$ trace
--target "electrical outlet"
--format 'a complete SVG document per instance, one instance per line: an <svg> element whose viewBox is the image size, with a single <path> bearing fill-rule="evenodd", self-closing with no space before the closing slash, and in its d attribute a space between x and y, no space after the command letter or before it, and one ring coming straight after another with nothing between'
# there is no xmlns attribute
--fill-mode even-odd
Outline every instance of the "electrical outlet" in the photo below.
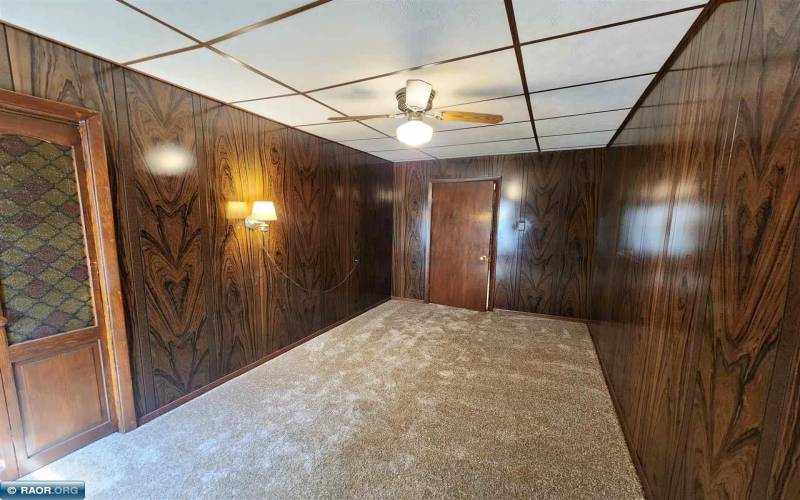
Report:
<svg viewBox="0 0 800 500"><path fill-rule="evenodd" d="M526 222L523 220L519 220L521 221L517 221L516 228L517 231L524 231L526 227Z"/></svg>

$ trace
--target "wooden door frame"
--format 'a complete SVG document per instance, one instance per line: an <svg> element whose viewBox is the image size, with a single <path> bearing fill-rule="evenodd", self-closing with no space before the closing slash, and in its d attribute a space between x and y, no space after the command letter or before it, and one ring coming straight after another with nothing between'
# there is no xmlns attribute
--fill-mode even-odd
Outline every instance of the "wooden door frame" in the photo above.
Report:
<svg viewBox="0 0 800 500"><path fill-rule="evenodd" d="M489 297L487 311L493 311L495 299L495 276L497 249L498 214L502 180L500 176L487 176L485 177L451 178L441 179L431 179L428 183L427 203L425 219L427 223L426 239L424 293L424 303L430 303L430 264L432 221L432 193L434 184L489 181L494 182L492 225L490 237Z"/></svg>
<svg viewBox="0 0 800 500"><path fill-rule="evenodd" d="M97 225L93 234L100 288L95 297L101 301L106 328L104 361L111 384L109 388L112 421L117 431L126 432L135 429L137 424L134 402L128 343L118 261L110 186L102 120L100 113L76 106L0 89L0 110L77 127L81 140L81 151L85 168L88 207ZM13 373L1 373L6 392L13 388ZM0 346L0 360L8 358L8 345ZM0 337L5 337L4 321L0 317ZM6 398L6 403L11 404L13 398Z"/></svg>

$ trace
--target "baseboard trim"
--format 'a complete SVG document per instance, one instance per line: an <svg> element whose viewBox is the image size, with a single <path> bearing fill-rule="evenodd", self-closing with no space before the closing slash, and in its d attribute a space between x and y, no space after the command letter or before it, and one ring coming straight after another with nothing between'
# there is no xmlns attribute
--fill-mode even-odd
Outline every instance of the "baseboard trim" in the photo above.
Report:
<svg viewBox="0 0 800 500"><path fill-rule="evenodd" d="M258 360L221 377L220 378L177 399L157 409L138 418L138 425L142 425L217 387L222 384L231 380L300 345L344 323L361 315L374 308L391 300L394 297L386 297L371 305L327 326L320 329L297 341L274 352L269 354Z"/></svg>
<svg viewBox="0 0 800 500"><path fill-rule="evenodd" d="M391 296L391 299L394 300L409 302L416 303L425 303L425 301L421 299L410 298L398 296Z"/></svg>
<svg viewBox="0 0 800 500"><path fill-rule="evenodd" d="M493 311L505 314L510 313L527 315L539 318L577 323L586 324L588 327L588 321L584 319L579 318L545 314L499 308L494 308Z"/></svg>
<svg viewBox="0 0 800 500"><path fill-rule="evenodd" d="M632 445L631 435L621 410L621 406L616 395L605 366L600 356L599 346L595 336L592 330L590 321L586 321L587 326L604 380L606 386L610 395L617 419L621 428L626 445L633 464L642 487L644 497L647 499L653 499L652 490L644 473L644 469Z"/></svg>

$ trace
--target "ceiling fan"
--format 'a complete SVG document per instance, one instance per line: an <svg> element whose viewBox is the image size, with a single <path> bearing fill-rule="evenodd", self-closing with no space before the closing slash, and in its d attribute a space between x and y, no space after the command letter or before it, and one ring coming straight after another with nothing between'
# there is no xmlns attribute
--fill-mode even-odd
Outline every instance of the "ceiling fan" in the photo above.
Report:
<svg viewBox="0 0 800 500"><path fill-rule="evenodd" d="M358 121L381 118L403 118L407 120L396 128L397 139L411 146L419 146L430 141L433 133L432 127L423 121L425 117L439 120L469 122L488 124L497 124L503 121L503 115L453 111L430 112L436 93L433 89L431 84L419 79L408 79L405 87L397 90L395 95L400 113L336 117L330 117L329 121Z"/></svg>

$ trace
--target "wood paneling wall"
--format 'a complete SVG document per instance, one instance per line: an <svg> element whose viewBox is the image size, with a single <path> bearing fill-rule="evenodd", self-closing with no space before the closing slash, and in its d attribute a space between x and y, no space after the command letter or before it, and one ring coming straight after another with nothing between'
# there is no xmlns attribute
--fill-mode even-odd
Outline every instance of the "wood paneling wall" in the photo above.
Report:
<svg viewBox="0 0 800 500"><path fill-rule="evenodd" d="M115 217L130 340L137 413L147 419L197 393L210 385L385 299L390 295L392 232L392 168L389 162L278 124L1 24L0 29L0 87L94 109L103 114L113 187ZM157 176L145 167L144 153L161 142L182 145L197 158L197 168L182 176ZM226 202L268 199L275 201L279 218L267 234L243 229L241 221L226 218ZM351 269L355 258L361 261L346 283L324 294L304 291L290 281L312 290L328 289L341 281ZM268 259L266 253L289 277L283 276Z"/></svg>
<svg viewBox="0 0 800 500"><path fill-rule="evenodd" d="M632 451L652 498L800 498L798 399L798 310L800 306L797 239L800 220L800 3L780 0L714 1L614 143L607 153L601 187L591 291L591 330Z"/></svg>
<svg viewBox="0 0 800 500"><path fill-rule="evenodd" d="M500 177L501 198L499 207L495 291L495 307L544 314L587 318L588 300L599 185L605 149L582 150L399 163L395 164L395 196L393 274L393 296L422 300L425 295L425 261L429 222L428 189L431 180L459 178Z"/></svg>

